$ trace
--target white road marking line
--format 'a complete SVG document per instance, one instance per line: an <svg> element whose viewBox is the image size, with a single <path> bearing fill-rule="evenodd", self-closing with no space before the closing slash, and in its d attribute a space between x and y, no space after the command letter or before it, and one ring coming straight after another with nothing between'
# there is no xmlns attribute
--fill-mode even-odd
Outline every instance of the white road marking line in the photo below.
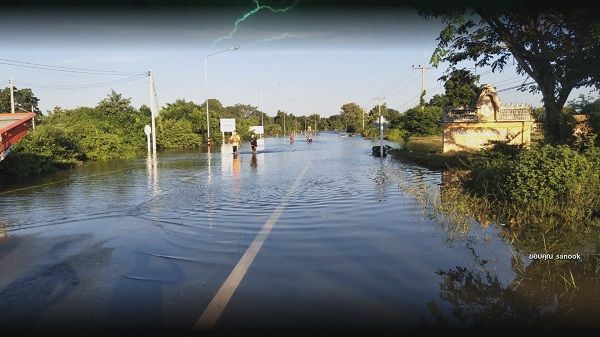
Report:
<svg viewBox="0 0 600 337"><path fill-rule="evenodd" d="M289 197L294 193L311 164L309 162L296 178L294 182L288 191L259 232L251 244L220 288L194 326L194 329L203 330L210 330L216 323L249 268L278 219L287 205Z"/></svg>

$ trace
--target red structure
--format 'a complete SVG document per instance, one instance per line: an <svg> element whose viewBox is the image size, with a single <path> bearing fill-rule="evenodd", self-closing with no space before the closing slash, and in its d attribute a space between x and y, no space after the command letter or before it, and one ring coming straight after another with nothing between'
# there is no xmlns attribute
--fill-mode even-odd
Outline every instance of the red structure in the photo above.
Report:
<svg viewBox="0 0 600 337"><path fill-rule="evenodd" d="M5 113L0 115L0 161L4 159L10 152L11 147L28 133L34 122L35 113Z"/></svg>

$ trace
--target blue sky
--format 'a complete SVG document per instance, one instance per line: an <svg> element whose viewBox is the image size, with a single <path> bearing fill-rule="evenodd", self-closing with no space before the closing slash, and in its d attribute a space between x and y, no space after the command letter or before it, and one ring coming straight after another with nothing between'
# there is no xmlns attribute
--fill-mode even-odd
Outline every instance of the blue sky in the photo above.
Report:
<svg viewBox="0 0 600 337"><path fill-rule="evenodd" d="M388 106L402 111L418 103L420 87L420 71L411 69L412 65L426 65L437 44L435 40L442 26L440 22L420 18L415 11L394 11L362 8L355 10L348 8L324 10L310 10L299 5L286 12L275 13L263 8L239 24L236 33L215 43L218 39L229 36L236 20L256 6L249 0L247 7L208 8L189 10L164 8L158 11L108 9L80 11L61 8L54 11L5 11L0 14L0 40L4 42L0 58L59 66L130 72L154 71L160 106L180 98L201 103L207 96L217 98L225 105L241 103L259 106L261 87L263 91L264 111L271 116L286 103L287 110L297 115L316 113L326 116L338 113L342 104L354 101L368 110L374 105L373 96L385 96ZM144 77L134 81L110 85L95 85L130 77L90 75L21 68L0 64L0 77L6 83L11 77L18 87L31 87L40 99L40 108L45 112L56 106L67 108L95 105L113 89L131 98L134 106L149 104L148 80ZM491 83L499 89L522 84L526 80L510 67L501 73L489 73L481 77L481 83ZM541 107L541 95L513 91L499 93L501 101L509 103L526 103ZM442 83L436 80L447 70L443 63L439 68L425 71L425 86L428 98L443 91ZM208 93L204 84L204 56L225 49L237 44L240 49L208 57ZM572 92L571 99L581 93L590 93L589 88ZM486 73L490 69L477 69L478 74ZM91 86L86 88L63 88L85 86Z"/></svg>

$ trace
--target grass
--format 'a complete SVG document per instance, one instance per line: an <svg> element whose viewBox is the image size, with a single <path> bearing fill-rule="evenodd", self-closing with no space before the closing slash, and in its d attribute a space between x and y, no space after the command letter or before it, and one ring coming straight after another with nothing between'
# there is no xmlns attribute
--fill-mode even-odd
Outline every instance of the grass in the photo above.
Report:
<svg viewBox="0 0 600 337"><path fill-rule="evenodd" d="M427 136L413 137L399 149L389 151L393 158L411 162L432 169L459 168L467 168L473 154L468 152L457 153L453 152L446 153L442 153L443 145L441 135L435 135L431 136Z"/></svg>
<svg viewBox="0 0 600 337"><path fill-rule="evenodd" d="M437 135L433 136L424 136L411 138L404 146L407 150L411 152L426 153L442 153L442 145L443 147L441 136Z"/></svg>

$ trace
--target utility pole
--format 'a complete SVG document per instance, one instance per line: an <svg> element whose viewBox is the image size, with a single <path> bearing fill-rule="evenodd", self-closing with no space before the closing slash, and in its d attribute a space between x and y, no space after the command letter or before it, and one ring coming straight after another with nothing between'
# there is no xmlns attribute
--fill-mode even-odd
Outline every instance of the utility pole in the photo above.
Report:
<svg viewBox="0 0 600 337"><path fill-rule="evenodd" d="M14 96L14 92L12 78L10 79L9 80L10 93L11 107L11 113L15 113Z"/></svg>
<svg viewBox="0 0 600 337"><path fill-rule="evenodd" d="M364 121L365 113L364 109L361 108L362 112L362 125L363 135L364 133Z"/></svg>
<svg viewBox="0 0 600 337"><path fill-rule="evenodd" d="M416 68L413 64L412 68L415 69L420 69L421 71L421 87L420 96L423 96L424 88L424 71L430 69L434 69L430 67L424 67L420 65L417 67ZM422 104L421 106L422 110L424 108Z"/></svg>
<svg viewBox="0 0 600 337"><path fill-rule="evenodd" d="M153 155L156 155L156 127L155 123L156 111L155 113L156 107L156 93L153 75L151 71L148 71L148 75L150 79L150 94L151 108L150 106L151 112L151 127L152 143L152 147Z"/></svg>
<svg viewBox="0 0 600 337"><path fill-rule="evenodd" d="M378 102L378 111L379 115L378 118L379 126L380 154L380 158L383 158L383 126L381 112L381 102L386 99L384 98L386 97L375 97L374 100Z"/></svg>

